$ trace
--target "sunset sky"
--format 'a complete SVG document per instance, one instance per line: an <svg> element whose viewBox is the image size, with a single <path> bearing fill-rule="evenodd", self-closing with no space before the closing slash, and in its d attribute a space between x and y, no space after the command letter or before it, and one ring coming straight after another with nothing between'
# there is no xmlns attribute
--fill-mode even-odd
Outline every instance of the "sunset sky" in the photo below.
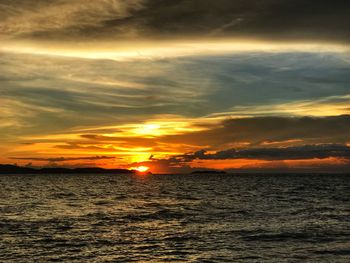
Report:
<svg viewBox="0 0 350 263"><path fill-rule="evenodd" d="M158 173L185 172L201 169L222 169L236 171L296 170L305 171L350 171L350 2L338 0L329 1L289 0L88 0L0 0L0 163L34 166L129 168L145 166Z"/></svg>

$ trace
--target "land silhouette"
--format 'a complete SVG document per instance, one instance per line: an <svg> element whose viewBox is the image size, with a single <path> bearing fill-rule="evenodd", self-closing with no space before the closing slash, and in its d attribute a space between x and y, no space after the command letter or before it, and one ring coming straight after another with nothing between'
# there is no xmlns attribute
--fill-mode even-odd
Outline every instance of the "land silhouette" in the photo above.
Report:
<svg viewBox="0 0 350 263"><path fill-rule="evenodd" d="M0 174L134 174L139 173L135 170L119 169L107 169L95 167L79 168L72 168L48 167L38 168L24 167L13 165L0 165Z"/></svg>

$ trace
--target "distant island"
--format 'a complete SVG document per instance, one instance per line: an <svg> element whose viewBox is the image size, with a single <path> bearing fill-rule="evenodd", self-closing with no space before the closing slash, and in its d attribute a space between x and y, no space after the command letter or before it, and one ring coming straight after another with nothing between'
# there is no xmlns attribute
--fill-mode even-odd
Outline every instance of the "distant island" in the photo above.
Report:
<svg viewBox="0 0 350 263"><path fill-rule="evenodd" d="M226 174L226 172L225 171L211 170L200 170L198 171L194 171L190 173L192 174Z"/></svg>
<svg viewBox="0 0 350 263"><path fill-rule="evenodd" d="M137 174L138 172L134 170L120 169L106 169L94 167L88 168L38 168L22 167L14 165L0 165L0 174Z"/></svg>

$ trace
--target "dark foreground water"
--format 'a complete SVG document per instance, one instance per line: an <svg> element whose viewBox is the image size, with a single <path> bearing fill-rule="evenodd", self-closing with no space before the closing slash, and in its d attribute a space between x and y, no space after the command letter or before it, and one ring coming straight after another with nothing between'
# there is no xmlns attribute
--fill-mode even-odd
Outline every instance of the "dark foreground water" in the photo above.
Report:
<svg viewBox="0 0 350 263"><path fill-rule="evenodd" d="M170 261L187 262L350 262L350 176L341 175L304 176L300 175L247 175L243 176L225 175L161 175L145 177L117 175L1 175L0 180L0 262L166 262Z"/></svg>

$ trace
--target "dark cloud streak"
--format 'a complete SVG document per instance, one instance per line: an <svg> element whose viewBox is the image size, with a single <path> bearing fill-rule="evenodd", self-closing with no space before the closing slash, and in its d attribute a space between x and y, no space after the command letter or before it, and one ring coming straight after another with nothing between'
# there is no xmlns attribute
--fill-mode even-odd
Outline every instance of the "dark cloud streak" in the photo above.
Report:
<svg viewBox="0 0 350 263"><path fill-rule="evenodd" d="M339 144L322 144L318 145L306 145L290 147L270 148L257 148L235 149L234 148L222 151L218 151L214 153L210 153L205 150L201 150L197 152L174 156L168 158L158 159L151 156L149 161L133 165L147 165L151 167L159 167L166 170L170 170L180 172L187 172L194 169L193 166L193 162L225 160L228 161L232 160L233 164L235 160L243 159L247 160L248 159L255 161L257 160L269 162L272 166L270 168L277 164L279 165L284 164L285 161L320 160L324 160L330 158L335 158L344 160L344 163L349 163L350 159L350 146ZM241 168L250 170L249 169L249 165ZM340 169L344 168L348 169L348 166L340 167ZM264 169L269 167L269 163L264 165L268 165ZM254 168L253 164L250 168ZM328 164L328 168L332 166ZM278 168L279 166L274 167Z"/></svg>
<svg viewBox="0 0 350 263"><path fill-rule="evenodd" d="M144 0L121 1L115 0L97 1L87 4L83 1L35 1L4 1L0 7L0 13L3 18L0 22L0 34L54 39L65 38L71 39L102 38L107 39L164 37L177 38L200 37L247 37L283 40L316 40L350 41L348 30L350 26L350 1L338 0L331 1L325 0L314 1L302 0L267 0L263 1L255 0L179 0L175 1L161 0ZM40 22L46 20L45 26Z"/></svg>
<svg viewBox="0 0 350 263"><path fill-rule="evenodd" d="M295 160L318 159L324 159L333 157L338 158L350 158L350 147L345 145L337 144L322 144L320 145L307 145L290 147L270 148L252 148L237 150L239 149L231 149L217 152L212 154L208 153L204 150L199 151L192 154L187 154L179 156L175 159L181 160L185 162L189 162L195 160L218 160L241 159L253 159L270 161L283 160Z"/></svg>
<svg viewBox="0 0 350 263"><path fill-rule="evenodd" d="M265 142L273 142L293 140L301 140L305 143L315 143L319 144L330 143L347 143L350 139L350 115L344 115L340 116L318 117L259 117L232 119L225 120L219 125L215 127L211 127L207 130L180 135L172 135L166 136L160 140L169 143L181 143L185 142L200 145L214 145L222 147L230 143L247 142L251 145L259 145Z"/></svg>

